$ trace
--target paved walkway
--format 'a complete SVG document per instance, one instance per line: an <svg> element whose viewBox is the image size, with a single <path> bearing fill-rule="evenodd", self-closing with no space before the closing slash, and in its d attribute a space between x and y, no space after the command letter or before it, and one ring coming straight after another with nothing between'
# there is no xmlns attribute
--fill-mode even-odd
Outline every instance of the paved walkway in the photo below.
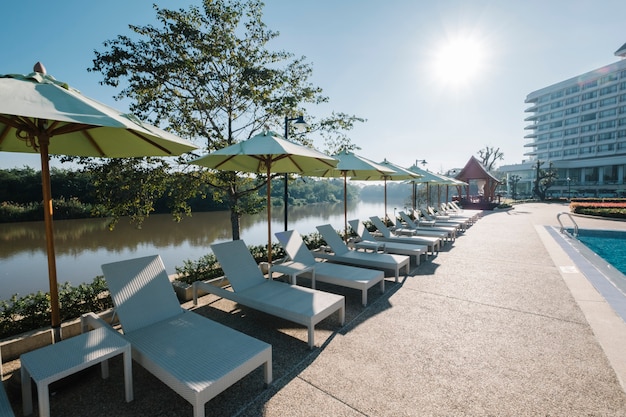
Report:
<svg viewBox="0 0 626 417"><path fill-rule="evenodd" d="M370 290L370 304L363 309L358 293L347 290L347 324L340 329L335 317L318 325L316 340L322 346L310 352L306 346L306 330L290 323L208 296L196 311L273 344L275 382L267 389L261 389L261 372L255 372L207 404L207 416L617 416L626 416L626 395L621 384L626 380L623 348L626 344L626 325L592 285L546 226L557 226L556 213L567 210L566 206L534 203L517 206L514 210L488 213L449 248L413 270L400 284L388 279L384 295L376 287ZM113 363L109 380L102 381L96 373L70 389L60 389L51 403L52 415L129 416L139 415L192 416L191 406L136 365L134 369L135 399L131 404L124 403L120 365ZM582 227L625 228L626 224L582 219L576 219ZM88 389L98 389L98 396L88 395ZM15 403L16 415L22 412Z"/></svg>

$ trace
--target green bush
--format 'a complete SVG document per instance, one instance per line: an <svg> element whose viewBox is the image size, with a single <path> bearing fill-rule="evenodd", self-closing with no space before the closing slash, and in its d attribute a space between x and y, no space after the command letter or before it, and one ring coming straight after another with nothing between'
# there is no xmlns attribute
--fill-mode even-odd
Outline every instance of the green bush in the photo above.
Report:
<svg viewBox="0 0 626 417"><path fill-rule="evenodd" d="M21 297L14 295L8 300L0 300L0 339L10 337L22 333L44 327L49 326L51 313L49 293L38 292ZM61 306L60 315L62 321L73 320L90 311L98 312L103 311L112 307L112 302L104 278L100 276L95 278L91 284L82 284L77 287L72 287L68 282L59 287L59 299Z"/></svg>

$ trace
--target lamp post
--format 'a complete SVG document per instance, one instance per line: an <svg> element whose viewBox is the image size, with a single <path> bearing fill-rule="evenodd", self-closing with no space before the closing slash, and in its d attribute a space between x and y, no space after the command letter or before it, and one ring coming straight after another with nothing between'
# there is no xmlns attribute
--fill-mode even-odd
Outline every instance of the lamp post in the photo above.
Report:
<svg viewBox="0 0 626 417"><path fill-rule="evenodd" d="M287 116L285 116L284 123L284 138L288 139L289 126L289 122L293 121L296 128L296 130L300 131L308 126L301 114L300 116L294 118L290 118ZM289 174L285 172L284 181L284 231L288 231L288 178Z"/></svg>
<svg viewBox="0 0 626 417"><path fill-rule="evenodd" d="M572 178L568 177L566 179L568 187L568 201L571 201L571 179Z"/></svg>

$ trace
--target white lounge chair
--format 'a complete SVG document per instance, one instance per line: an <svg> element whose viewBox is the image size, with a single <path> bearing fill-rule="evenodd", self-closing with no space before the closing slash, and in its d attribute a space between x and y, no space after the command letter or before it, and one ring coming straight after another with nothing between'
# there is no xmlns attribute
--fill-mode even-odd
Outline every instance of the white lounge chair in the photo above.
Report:
<svg viewBox="0 0 626 417"><path fill-rule="evenodd" d="M173 290L160 256L149 256L101 265L103 270L125 338L131 343L133 359L193 405L193 417L203 417L205 413L205 403L259 367L263 366L265 384L272 383L272 349L268 344L182 308Z"/></svg>
<svg viewBox="0 0 626 417"><path fill-rule="evenodd" d="M482 214L482 210L465 210L460 207L454 202L450 202L446 203L441 203L441 208L444 214L455 215L463 217L471 218L472 223L475 223L479 219Z"/></svg>
<svg viewBox="0 0 626 417"><path fill-rule="evenodd" d="M352 250L347 246L331 225L327 224L316 227L331 248L334 254L322 254L323 257L332 262L362 267L394 271L395 275L395 282L398 282L400 269L404 268L407 275L408 274L410 265L410 260L407 256L384 253L368 253Z"/></svg>
<svg viewBox="0 0 626 417"><path fill-rule="evenodd" d="M379 283L381 292L385 292L385 285L384 272L377 270L373 270L345 265L341 265L328 262L318 262L304 243L299 233L294 230L276 233L275 234L291 260L307 266L314 266L314 276L310 273L304 273L299 276L314 278L316 282L317 281L339 286L360 290L362 294L362 302L363 306L367 306L368 289Z"/></svg>
<svg viewBox="0 0 626 417"><path fill-rule="evenodd" d="M423 218L426 221L433 222L434 225L439 226L455 226L460 228L460 230L465 231L470 227L472 223L467 219L454 219L449 216L434 216L430 215L428 211L422 208L420 208L414 211L414 216L422 221Z"/></svg>
<svg viewBox="0 0 626 417"><path fill-rule="evenodd" d="M391 230L384 224L380 218L376 216L373 216L369 218L378 231L382 235L379 240L411 244L426 245L430 253L434 254L438 252L441 245L442 239L437 237L409 235L401 236L392 234Z"/></svg>
<svg viewBox="0 0 626 417"><path fill-rule="evenodd" d="M223 288L213 284L199 281L194 283L194 304L197 304L198 290L203 290L207 292L263 312L306 326L308 330L308 341L309 347L314 348L314 326L321 321L334 313L338 311L341 325L345 323L345 300L343 296L266 279L243 241L238 240L210 245L230 284L232 291Z"/></svg>
<svg viewBox="0 0 626 417"><path fill-rule="evenodd" d="M433 206L427 206L426 212L432 217L437 220L442 220L458 222L463 222L467 228L473 224L473 220L468 217L455 214L448 213L436 210Z"/></svg>
<svg viewBox="0 0 626 417"><path fill-rule="evenodd" d="M1 351L0 353L0 416L5 417L14 417L15 415L12 409L12 407L5 391L3 382L2 381L2 364Z"/></svg>
<svg viewBox="0 0 626 417"><path fill-rule="evenodd" d="M421 255L424 255L427 259L427 246L393 242L385 242L376 240L374 236L372 236L363 223L356 219L348 221L352 229L360 238L355 244L356 248L374 248L378 249L380 247L383 252L395 254L406 255L410 257L414 257L416 265L420 265Z"/></svg>
<svg viewBox="0 0 626 417"><path fill-rule="evenodd" d="M415 235L431 236L440 237L452 243L456 238L456 234L458 227L454 226L437 226L433 224L428 226L420 226L419 221L415 222L408 214L401 210L399 214L402 220L406 225L405 227L415 231Z"/></svg>

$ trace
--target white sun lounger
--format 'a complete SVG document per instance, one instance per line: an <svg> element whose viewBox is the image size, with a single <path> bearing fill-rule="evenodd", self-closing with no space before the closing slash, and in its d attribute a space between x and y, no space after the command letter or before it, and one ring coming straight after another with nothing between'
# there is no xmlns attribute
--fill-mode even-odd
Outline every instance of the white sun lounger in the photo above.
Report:
<svg viewBox="0 0 626 417"><path fill-rule="evenodd" d="M452 225L447 227L431 225L432 226L421 226L412 219L408 214L403 211L400 211L399 214L402 220L406 225L410 229L415 230L416 235L432 236L441 237L449 242L455 241L456 237L456 232L458 227Z"/></svg>
<svg viewBox="0 0 626 417"><path fill-rule="evenodd" d="M420 219L420 221L424 220L432 223L436 226L454 226L459 227L462 231L466 231L471 225L471 222L467 219L454 219L449 216L431 216L427 211L422 208L418 210L414 211L414 216Z"/></svg>
<svg viewBox="0 0 626 417"><path fill-rule="evenodd" d="M394 271L395 275L395 282L398 282L400 269L404 268L406 274L408 274L410 265L410 260L407 256L384 253L369 253L352 250L348 247L330 224L316 227L330 247L334 254L323 253L321 256L332 262L362 267Z"/></svg>
<svg viewBox="0 0 626 417"><path fill-rule="evenodd" d="M372 216L370 219L375 227L381 234L380 240L387 241L423 245L427 245L429 253L434 254L439 251L442 239L437 237L421 236L411 235L401 236L393 235L390 229L384 224L380 218L376 216Z"/></svg>
<svg viewBox="0 0 626 417"><path fill-rule="evenodd" d="M150 256L102 265L103 270L125 338L131 343L133 359L193 405L193 417L203 417L205 413L205 404L226 389L259 367L263 366L265 384L272 383L272 350L270 345L182 308L173 290L160 256Z"/></svg>
<svg viewBox="0 0 626 417"><path fill-rule="evenodd" d="M384 272L382 271L337 264L326 262L320 262L316 261L311 251L307 248L298 232L294 230L276 233L275 234L288 255L293 261L308 266L314 266L314 279L317 281L339 286L360 290L362 294L362 302L363 306L367 306L368 289L379 283L381 292L385 292L385 285ZM309 272L300 275L300 276L313 278L313 274Z"/></svg>
<svg viewBox="0 0 626 417"><path fill-rule="evenodd" d="M359 249L359 244L363 244L362 248L380 248L383 252L393 254L406 255L415 259L416 265L420 266L420 256L423 254L427 259L427 246L423 245L417 245L394 242L385 242L376 240L374 236L371 235L363 223L356 219L348 221L353 231L359 236L360 240L356 242L355 246Z"/></svg>
<svg viewBox="0 0 626 417"><path fill-rule="evenodd" d="M271 280L265 278L242 239L213 245L211 247L230 284L232 291L225 289L213 284L199 281L194 283L194 304L197 304L197 294L200 289L218 296L266 313L306 326L308 330L308 343L310 348L314 348L314 326L321 321L334 313L338 311L341 325L345 323L345 300L343 296Z"/></svg>

